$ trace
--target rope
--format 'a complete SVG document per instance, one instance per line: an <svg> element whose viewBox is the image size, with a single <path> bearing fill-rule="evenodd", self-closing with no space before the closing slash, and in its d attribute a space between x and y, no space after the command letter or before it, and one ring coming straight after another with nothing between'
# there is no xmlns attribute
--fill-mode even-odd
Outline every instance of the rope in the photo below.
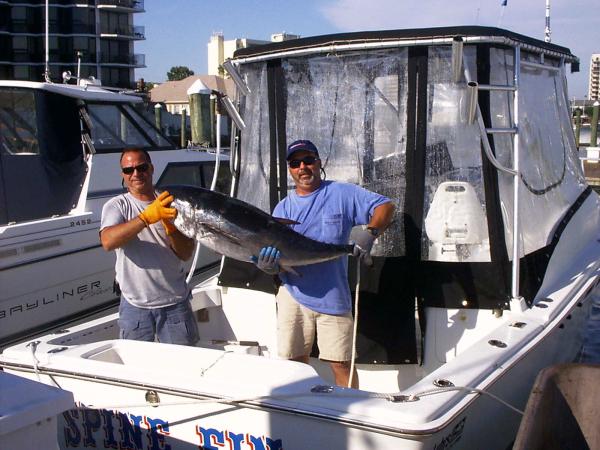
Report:
<svg viewBox="0 0 600 450"><path fill-rule="evenodd" d="M340 398L376 399L380 399L392 402L397 402L396 395L405 395L408 401L414 401L420 399L418 398L454 391L465 391L488 396L520 415L524 415L524 411L517 408L493 394L481 389L465 386L454 386L452 387L442 387L407 395L399 393L394 394L382 393L368 393L356 391L343 391L338 393L314 394ZM141 403L114 405L81 404L80 408L89 408L113 410L143 407L150 405L154 407L217 403L234 404L246 402L254 402L264 400L281 400L302 397L313 394L309 392L282 395L269 395L231 398L221 397L206 399L187 400L167 402L162 402L154 404L147 402Z"/></svg>
<svg viewBox="0 0 600 450"><path fill-rule="evenodd" d="M435 389L424 391L421 393L413 394L409 397L413 397L433 395L450 391L466 391L470 393L476 393L482 395L486 395L491 398L497 401L520 415L524 415L524 410L519 409L497 396L485 390L472 387L468 386L453 386L451 387L442 387Z"/></svg>
<svg viewBox="0 0 600 450"><path fill-rule="evenodd" d="M361 262L360 258L357 258L356 261L357 266L356 275L355 298L353 331L351 360L350 371L349 379L347 387L351 388L354 376L355 369L356 347L357 332L358 316L359 294L360 288L360 266Z"/></svg>
<svg viewBox="0 0 600 450"><path fill-rule="evenodd" d="M26 346L30 348L33 362L33 366L38 382L41 382L40 374L39 369L39 361L36 356L36 352L37 346L40 342L41 341L31 341L33 342L29 342Z"/></svg>
<svg viewBox="0 0 600 450"><path fill-rule="evenodd" d="M217 364L220 360L224 358L226 354L231 353L233 353L230 351L224 351L220 356L213 361L210 365L205 368L201 369L200 374L201 377L204 377L205 373Z"/></svg>

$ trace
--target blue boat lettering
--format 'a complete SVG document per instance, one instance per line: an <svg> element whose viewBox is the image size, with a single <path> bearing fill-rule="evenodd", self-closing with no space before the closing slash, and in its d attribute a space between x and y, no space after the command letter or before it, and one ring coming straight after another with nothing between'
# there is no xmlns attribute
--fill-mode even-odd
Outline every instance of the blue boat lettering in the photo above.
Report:
<svg viewBox="0 0 600 450"><path fill-rule="evenodd" d="M199 445L202 450L282 450L282 440L263 436L256 436L251 434L235 433L227 430L223 431L212 428L204 428L200 426L196 426L196 433L199 438Z"/></svg>
<svg viewBox="0 0 600 450"><path fill-rule="evenodd" d="M87 409L74 409L62 413L63 435L65 447L70 448L117 448L125 450L170 450L171 446L165 441L165 437L169 435L169 423L159 418L152 418L147 416L121 413L116 411Z"/></svg>
<svg viewBox="0 0 600 450"><path fill-rule="evenodd" d="M111 448L125 450L171 450L171 446L168 441L170 434L169 422L159 418L154 418L144 415L138 415L103 409L99 410L83 408L66 411L60 416L59 433L64 448ZM198 439L194 448L199 448L205 450L283 450L282 440L262 435L256 435L248 433L240 433L195 425L193 429Z"/></svg>

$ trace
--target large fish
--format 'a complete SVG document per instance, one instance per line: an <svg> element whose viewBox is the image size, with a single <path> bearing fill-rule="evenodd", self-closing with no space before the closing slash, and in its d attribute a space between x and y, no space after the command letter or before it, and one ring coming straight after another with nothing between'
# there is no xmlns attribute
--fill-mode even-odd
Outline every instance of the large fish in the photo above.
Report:
<svg viewBox="0 0 600 450"><path fill-rule="evenodd" d="M306 237L296 232L284 224L287 220L274 218L253 205L220 193L197 187L173 185L174 186L162 186L175 198L171 205L178 211L174 224L184 235L197 240L207 247L216 252L234 259L247 262L258 255L261 248L268 246L275 247L281 252L280 264L283 268L305 265L327 261L352 253L353 245L339 245L323 243ZM289 225L294 221L287 221Z"/></svg>

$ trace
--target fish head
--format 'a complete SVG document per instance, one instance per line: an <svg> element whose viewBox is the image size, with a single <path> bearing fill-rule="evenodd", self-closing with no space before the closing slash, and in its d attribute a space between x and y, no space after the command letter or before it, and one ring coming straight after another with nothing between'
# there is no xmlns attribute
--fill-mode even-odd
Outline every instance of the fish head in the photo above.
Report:
<svg viewBox="0 0 600 450"><path fill-rule="evenodd" d="M174 223L178 230L188 237L198 240L206 238L214 228L218 219L215 209L219 203L215 201L216 193L206 189L194 186L180 185L170 185L161 187L163 191L167 191L172 195L174 199L170 206L178 211Z"/></svg>

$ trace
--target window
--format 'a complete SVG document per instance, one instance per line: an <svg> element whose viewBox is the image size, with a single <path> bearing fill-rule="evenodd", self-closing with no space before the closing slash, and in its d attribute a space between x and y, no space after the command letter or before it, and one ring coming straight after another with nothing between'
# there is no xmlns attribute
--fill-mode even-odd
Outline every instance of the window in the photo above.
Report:
<svg viewBox="0 0 600 450"><path fill-rule="evenodd" d="M154 126L129 105L105 104L88 104L88 112L92 121L92 139L96 149L100 151L104 149L116 149L128 147L153 148L172 148L172 144L160 134Z"/></svg>
<svg viewBox="0 0 600 450"><path fill-rule="evenodd" d="M17 80L29 80L30 78L30 71L29 66L21 65L16 65L13 70L14 78Z"/></svg>
<svg viewBox="0 0 600 450"><path fill-rule="evenodd" d="M146 139L117 105L107 104L90 104L88 110L93 123L92 138L94 145L97 149L108 148L141 147L147 147L152 144Z"/></svg>
<svg viewBox="0 0 600 450"><path fill-rule="evenodd" d="M212 161L203 161L201 162L169 163L160 177L156 185L158 187L177 184L180 185L190 185L209 189L211 185L214 172L215 163ZM231 179L231 175L229 169L229 161L225 160L220 163L218 176L215 191L227 194L229 194Z"/></svg>
<svg viewBox="0 0 600 450"><path fill-rule="evenodd" d="M11 89L0 89L0 153L12 155L28 155L39 154L39 147L37 135L37 131L35 101L33 92L24 92Z"/></svg>
<svg viewBox="0 0 600 450"><path fill-rule="evenodd" d="M138 126L142 128L147 135L153 140L153 145L160 147L170 147L171 145L168 140L163 137L160 133L158 129L151 124L129 105L125 105L124 107L126 111L130 114L133 120Z"/></svg>

